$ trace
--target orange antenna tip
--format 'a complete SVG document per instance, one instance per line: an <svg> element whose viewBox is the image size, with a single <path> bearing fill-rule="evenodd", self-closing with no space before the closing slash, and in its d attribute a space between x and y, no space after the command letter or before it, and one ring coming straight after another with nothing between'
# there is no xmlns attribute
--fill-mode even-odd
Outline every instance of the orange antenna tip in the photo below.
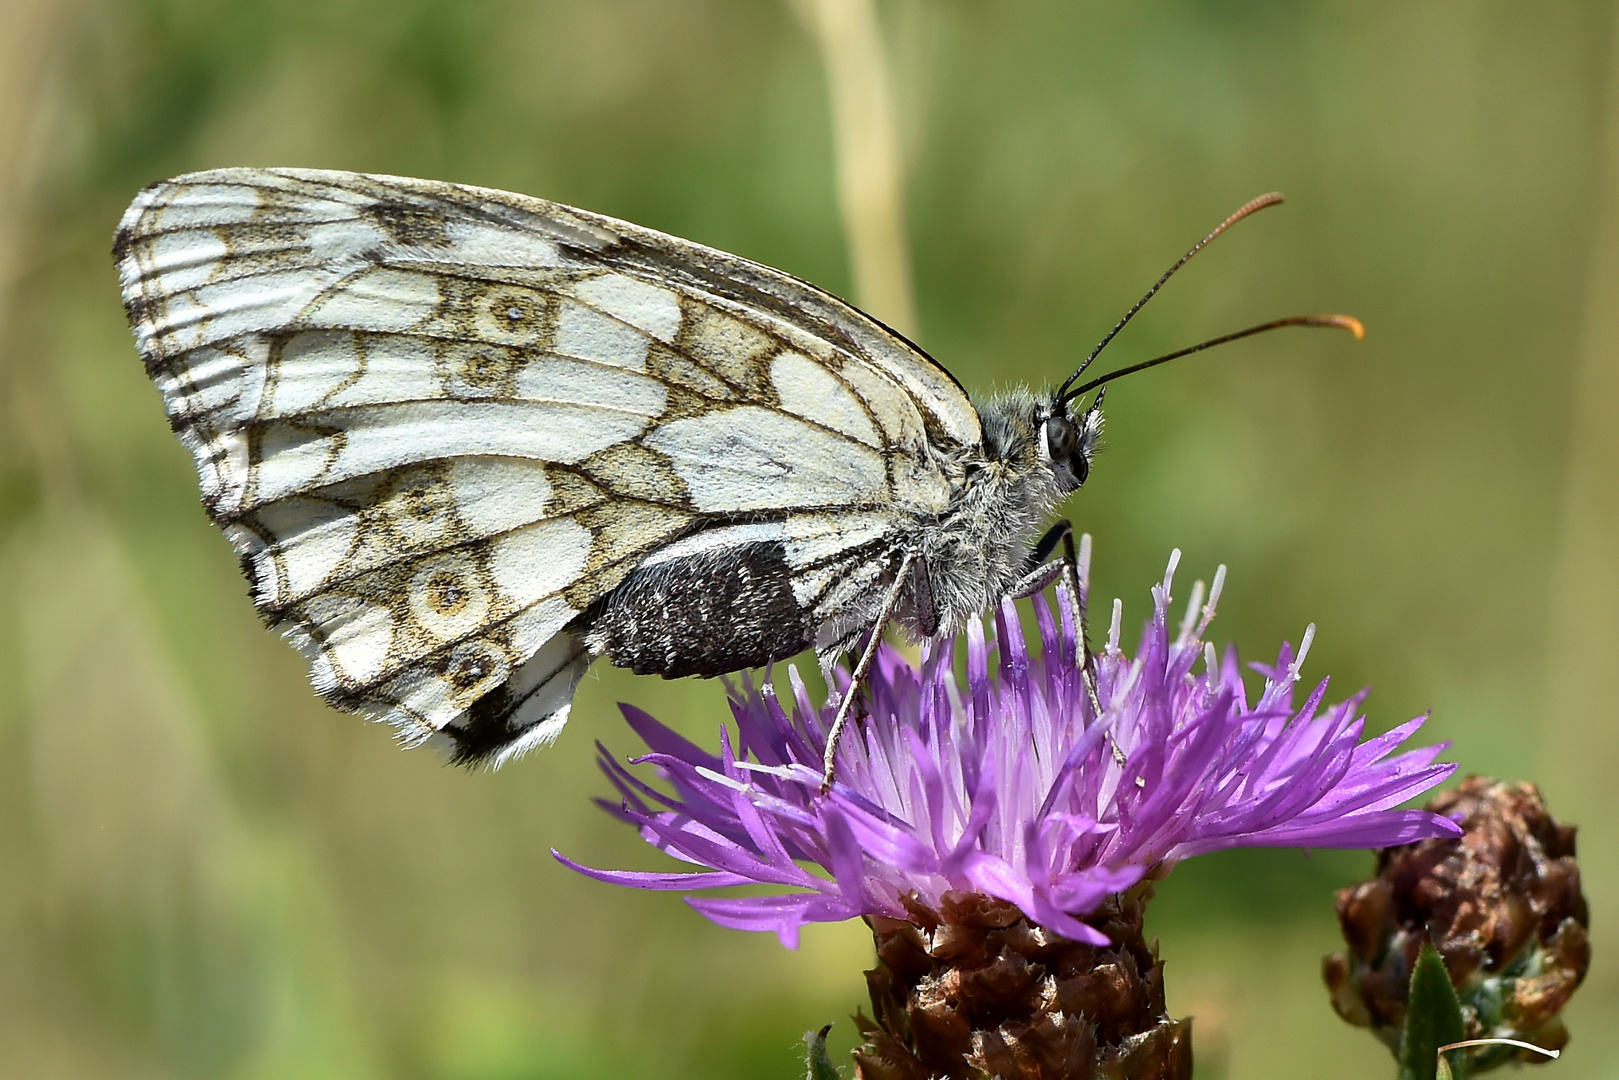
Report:
<svg viewBox="0 0 1619 1080"><path fill-rule="evenodd" d="M1227 334L1145 361L1117 370L1072 389L1065 388L1060 394L1061 401L1071 400L1116 379L1216 346L1286 327L1297 326L1339 328L1350 331L1358 340L1364 338L1365 332L1363 324L1352 316L1341 314L1326 314L1287 317Z"/></svg>
<svg viewBox="0 0 1619 1080"><path fill-rule="evenodd" d="M1243 206L1231 216L1231 221L1238 220L1260 209L1285 202L1282 192L1277 191L1258 196Z"/></svg>
<svg viewBox="0 0 1619 1080"><path fill-rule="evenodd" d="M1342 314L1331 314L1310 318L1309 324L1322 326L1337 327L1349 331L1358 340L1363 340L1366 332L1363 323L1353 316Z"/></svg>

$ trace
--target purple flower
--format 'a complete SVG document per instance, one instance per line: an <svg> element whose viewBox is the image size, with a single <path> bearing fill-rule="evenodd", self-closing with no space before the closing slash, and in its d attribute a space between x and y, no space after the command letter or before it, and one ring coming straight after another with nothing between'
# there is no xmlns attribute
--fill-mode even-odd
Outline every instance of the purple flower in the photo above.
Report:
<svg viewBox="0 0 1619 1080"><path fill-rule="evenodd" d="M1295 686L1313 626L1297 655L1284 643L1274 666L1252 665L1266 683L1251 705L1234 648L1220 657L1203 639L1223 582L1222 567L1205 607L1200 582L1178 628L1168 615L1175 552L1133 659L1120 651L1120 606L1116 601L1106 651L1097 656L1100 719L1091 710L1076 655L1075 606L1070 590L1059 590L1056 615L1042 596L1033 605L1042 649L1031 655L1015 605L1005 601L994 615L994 646L978 621L967 627L966 688L954 677L955 641L925 643L920 668L885 644L866 686L870 716L843 736L830 795L819 795L821 753L835 703L815 708L794 668L788 671L793 700L786 710L770 684L731 688L735 735L722 725L719 756L711 755L632 706L622 712L652 752L631 764L652 763L672 790L654 789L598 746L601 766L622 794L622 804L603 807L638 827L646 842L704 871L664 873L595 870L554 854L568 866L602 881L633 887L688 892L761 882L788 887L783 895L689 898L695 909L722 926L775 932L791 948L803 923L870 915L907 918L903 897L936 908L952 889L983 893L1013 903L1032 920L1076 941L1105 945L1106 937L1081 921L1113 895L1191 855L1245 846L1383 847L1461 832L1453 822L1426 811L1390 809L1446 779L1456 766L1432 763L1445 744L1393 754L1422 724L1421 717L1362 742L1361 695L1323 709L1325 680L1296 705Z"/></svg>

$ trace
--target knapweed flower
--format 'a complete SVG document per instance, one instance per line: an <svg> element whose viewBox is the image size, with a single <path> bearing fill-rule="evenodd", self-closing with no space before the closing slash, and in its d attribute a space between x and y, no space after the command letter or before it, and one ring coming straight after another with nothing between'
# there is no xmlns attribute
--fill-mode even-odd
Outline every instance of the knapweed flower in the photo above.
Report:
<svg viewBox="0 0 1619 1080"><path fill-rule="evenodd" d="M1430 942L1440 954L1457 994L1467 1039L1515 1039L1550 1050L1562 1049L1569 1037L1559 1015L1586 975L1590 959L1588 912L1575 855L1575 829L1553 819L1534 784L1507 784L1485 777L1468 777L1458 788L1432 799L1428 808L1457 822L1466 832L1460 840L1431 840L1379 852L1377 877L1339 892L1336 905L1348 949L1325 958L1324 973L1335 1008L1347 1022L1370 1028L1398 1054L1412 973L1420 949ZM1544 1062L1543 1056L1502 1043L1468 1050L1469 1075L1511 1061Z"/></svg>
<svg viewBox="0 0 1619 1080"><path fill-rule="evenodd" d="M1393 753L1421 725L1422 717L1362 742L1361 695L1324 708L1325 682L1294 702L1302 656L1284 644L1274 666L1254 665L1265 685L1251 701L1234 649L1221 656L1204 639L1224 576L1221 569L1206 607L1199 586L1178 628L1169 620L1170 587L1179 552L1153 595L1153 611L1134 657L1122 652L1117 602L1105 650L1095 658L1101 716L1090 708L1076 643L1076 600L1061 588L1055 614L1041 596L1032 604L1041 649L1031 653L1017 608L1008 600L994 612L992 645L981 622L966 629L965 687L956 680L954 640L925 643L920 666L885 644L865 686L866 717L842 738L831 793L820 795L822 749L836 703L816 706L793 668L788 708L769 685L732 688L733 733L722 726L719 754L710 754L631 706L623 714L652 752L632 763L654 765L669 790L648 784L601 748L600 763L622 796L609 810L636 826L649 844L703 870L671 873L596 870L561 860L600 881L684 893L760 882L786 887L781 895L689 898L696 910L725 927L773 931L791 948L803 924L862 916L909 920L917 907L938 913L956 893L978 894L1010 904L1038 926L1081 944L1107 945L1107 934L1082 921L1114 897L1191 855L1244 846L1381 847L1461 832L1436 813L1393 808L1445 779L1455 766L1433 762L1441 746Z"/></svg>
<svg viewBox="0 0 1619 1080"><path fill-rule="evenodd" d="M1120 605L1095 671L1100 714L1091 706L1077 645L1075 596L1059 588L1055 614L1042 596L1033 605L1040 650L1030 653L1018 609L1008 600L994 614L992 643L981 621L967 626L964 688L955 675L955 641L926 643L919 666L885 645L863 690L867 715L836 749L836 784L820 794L822 750L836 703L817 708L792 668L790 710L768 684L732 690L735 735L722 726L719 755L711 755L632 707L624 715L653 752L635 762L655 765L669 790L649 785L602 750L600 762L622 796L609 810L636 826L650 844L704 870L674 874L576 869L606 882L683 892L766 882L791 890L778 895L688 898L701 913L723 926L774 931L791 947L804 923L864 916L874 932L878 966L866 973L874 1019L857 1018L866 1042L854 1055L860 1080L1191 1079L1191 1024L1166 1013L1161 962L1142 936L1142 914L1154 880L1181 858L1231 847L1265 845L1375 847L1461 832L1441 815L1392 808L1446 778L1454 766L1433 763L1440 746L1394 754L1422 719L1362 742L1358 698L1323 708L1325 682L1295 704L1300 655L1285 645L1251 705L1234 650L1221 657L1203 640L1224 578L1221 570L1205 607L1200 584L1179 627L1170 627L1169 604L1175 553L1134 657L1120 649Z"/></svg>

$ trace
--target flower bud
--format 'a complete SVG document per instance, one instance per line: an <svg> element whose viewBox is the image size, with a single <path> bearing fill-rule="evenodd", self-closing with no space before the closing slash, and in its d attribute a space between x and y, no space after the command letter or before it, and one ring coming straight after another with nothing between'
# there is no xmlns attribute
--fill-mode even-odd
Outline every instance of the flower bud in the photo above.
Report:
<svg viewBox="0 0 1619 1080"><path fill-rule="evenodd" d="M1485 777L1470 777L1457 789L1434 798L1427 808L1457 822L1466 832L1460 839L1433 839L1381 850L1376 878L1338 893L1337 910L1348 949L1325 958L1324 975L1336 1011L1349 1023L1369 1027L1397 1053L1412 969L1423 943L1434 944L1460 999L1467 1038L1510 1038L1557 1050L1569 1040L1559 1013L1585 976L1589 963L1588 914L1575 859L1575 829L1551 818L1535 785L1502 783ZM1539 1055L1503 1045L1469 1050L1469 1072L1483 1071L1511 1060L1544 1061Z"/></svg>

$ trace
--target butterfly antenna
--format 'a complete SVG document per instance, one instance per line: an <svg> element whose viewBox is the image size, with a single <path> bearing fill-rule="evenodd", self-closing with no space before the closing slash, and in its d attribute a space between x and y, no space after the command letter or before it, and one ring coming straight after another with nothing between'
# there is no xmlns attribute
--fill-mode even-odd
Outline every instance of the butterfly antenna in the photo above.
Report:
<svg viewBox="0 0 1619 1080"><path fill-rule="evenodd" d="M1083 373L1103 350L1172 276L1213 240L1241 220L1263 209L1283 202L1283 196L1277 191L1254 198L1234 212L1190 249L1159 278L1154 284L1127 312L1098 344L1076 370L1058 389L1057 397L1066 400L1076 395L1068 394L1068 389Z"/></svg>
<svg viewBox="0 0 1619 1080"><path fill-rule="evenodd" d="M1340 328L1352 333L1358 341L1366 336L1363 324L1352 316L1340 314L1326 314L1283 318L1220 336L1183 349L1120 369L1094 379L1066 393L1062 400L1070 400L1119 378L1219 345L1289 326L1306 326Z"/></svg>

